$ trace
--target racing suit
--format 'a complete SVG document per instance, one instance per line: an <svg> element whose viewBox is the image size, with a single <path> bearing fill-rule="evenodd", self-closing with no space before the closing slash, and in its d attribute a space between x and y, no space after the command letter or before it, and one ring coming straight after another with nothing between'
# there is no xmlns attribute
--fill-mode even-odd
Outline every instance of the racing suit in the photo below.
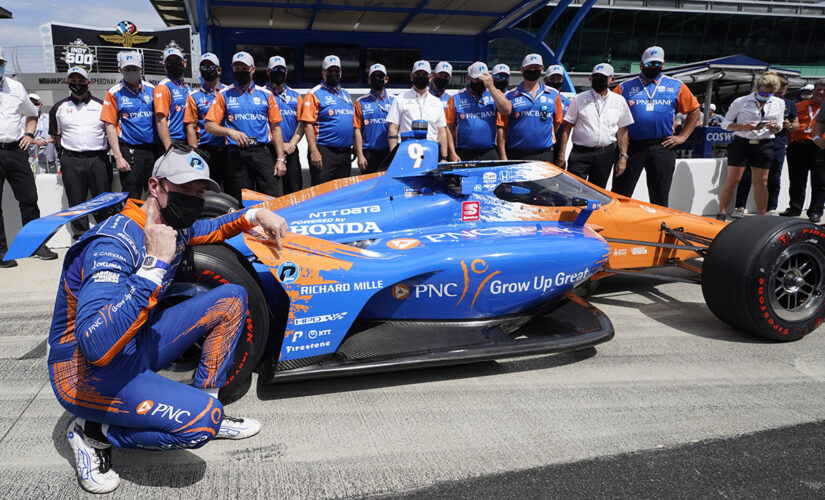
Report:
<svg viewBox="0 0 825 500"><path fill-rule="evenodd" d="M52 386L59 402L73 415L108 425L107 437L116 447L151 449L198 448L215 436L223 418L223 408L219 401L200 389L219 388L225 384L227 371L247 312L246 291L237 285L226 284L159 312L155 307L174 276L186 246L218 242L253 227L245 210L206 220L199 220L191 227L177 231L176 252L169 271L140 269L146 253L143 228L146 218L139 201L129 200L124 210L91 229L70 248L65 258L48 341L49 348L48 365ZM191 386L172 381L156 373L181 355L195 342L203 339L202 356Z"/></svg>

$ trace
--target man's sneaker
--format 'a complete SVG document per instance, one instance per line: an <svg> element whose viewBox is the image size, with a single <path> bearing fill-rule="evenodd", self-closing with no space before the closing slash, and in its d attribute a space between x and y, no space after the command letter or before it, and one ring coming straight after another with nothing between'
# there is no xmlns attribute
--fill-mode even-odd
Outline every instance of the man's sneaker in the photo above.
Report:
<svg viewBox="0 0 825 500"><path fill-rule="evenodd" d="M253 436L259 432L261 427L260 422L254 419L248 418L236 418L225 415L215 439L243 439Z"/></svg>
<svg viewBox="0 0 825 500"><path fill-rule="evenodd" d="M741 207L737 207L737 209L736 207L731 215L731 218L735 219L739 219L745 216L745 209Z"/></svg>
<svg viewBox="0 0 825 500"><path fill-rule="evenodd" d="M718 213L715 218L720 221L726 221L726 214L724 213Z"/></svg>
<svg viewBox="0 0 825 500"><path fill-rule="evenodd" d="M34 253L34 255L42 260L52 260L57 259L58 255L52 251L44 244L39 247Z"/></svg>
<svg viewBox="0 0 825 500"><path fill-rule="evenodd" d="M766 215L773 216L778 216L780 215L778 211L774 209L775 210L771 210L767 211Z"/></svg>
<svg viewBox="0 0 825 500"><path fill-rule="evenodd" d="M108 493L119 487L120 479L117 473L111 469L111 444L97 441L86 436L84 429L85 420L77 418L70 422L66 435L75 457L77 475L80 486L85 490L92 493Z"/></svg>

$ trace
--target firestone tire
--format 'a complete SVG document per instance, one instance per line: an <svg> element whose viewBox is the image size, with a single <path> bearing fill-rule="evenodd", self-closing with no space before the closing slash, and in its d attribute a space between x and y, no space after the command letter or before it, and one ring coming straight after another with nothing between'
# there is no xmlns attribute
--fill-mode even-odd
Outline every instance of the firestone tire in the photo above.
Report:
<svg viewBox="0 0 825 500"><path fill-rule="evenodd" d="M243 208L241 204L233 197L225 193L209 192L206 195L204 205L202 212L202 217L210 218L215 217L236 211Z"/></svg>
<svg viewBox="0 0 825 500"><path fill-rule="evenodd" d="M741 219L725 227L711 243L702 268L702 290L707 305L718 318L737 328L775 341L792 341L800 339L820 326L825 318L825 231L822 227L799 219L755 216Z"/></svg>

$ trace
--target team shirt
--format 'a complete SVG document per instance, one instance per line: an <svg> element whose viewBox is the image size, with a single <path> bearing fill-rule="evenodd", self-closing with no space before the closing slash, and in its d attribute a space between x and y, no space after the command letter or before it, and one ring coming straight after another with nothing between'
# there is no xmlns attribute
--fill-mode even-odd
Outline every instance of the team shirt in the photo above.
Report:
<svg viewBox="0 0 825 500"><path fill-rule="evenodd" d="M572 100L563 121L573 125L572 136L572 144L587 147L601 147L609 145L617 141L617 133L620 128L630 126L633 122L633 118L626 101L619 95L608 91L604 97L590 89L579 94Z"/></svg>
<svg viewBox="0 0 825 500"><path fill-rule="evenodd" d="M629 140L661 139L674 134L676 113L688 114L700 106L698 101L685 84L679 80L665 75L659 75L656 80L646 83L643 75L622 83L613 90L625 98L633 116L635 122L628 127Z"/></svg>
<svg viewBox="0 0 825 500"><path fill-rule="evenodd" d="M451 95L445 90L440 91L434 88L431 84L428 89L429 93L437 98L441 101L445 111L448 105Z"/></svg>
<svg viewBox="0 0 825 500"><path fill-rule="evenodd" d="M496 146L496 133L497 111L495 103L489 90L485 89L482 95L477 98L470 89L466 88L450 97L445 113L447 125L456 126L455 137L455 147L461 149L489 149Z"/></svg>
<svg viewBox="0 0 825 500"><path fill-rule="evenodd" d="M562 105L562 115L566 115L569 108L570 104L572 101L571 99L567 97L560 93L560 97Z"/></svg>
<svg viewBox="0 0 825 500"><path fill-rule="evenodd" d="M297 128L298 121L298 110L300 110L303 100L302 96L296 91L290 88L285 84L282 92L279 92L270 85L268 83L266 87L275 96L275 100L277 104L282 117L280 125L284 143L289 142L292 138Z"/></svg>
<svg viewBox="0 0 825 500"><path fill-rule="evenodd" d="M191 91L189 86L184 80L176 81L169 76L161 81L155 89L154 98L154 112L168 118L168 126L171 140L186 140L184 121L185 109L187 102L187 98Z"/></svg>
<svg viewBox="0 0 825 500"><path fill-rule="evenodd" d="M208 112L205 119L242 132L250 138L255 139L259 145L270 143L271 124L277 124L283 120L277 104L272 93L264 88L251 83L248 89L244 90L235 83L219 92ZM237 142L226 136L226 144L236 146Z"/></svg>
<svg viewBox="0 0 825 500"><path fill-rule="evenodd" d="M157 138L154 116L153 97L155 86L145 81L141 81L136 91L129 87L124 80L106 91L100 118L104 122L116 125L119 139L131 145L140 145L153 144Z"/></svg>
<svg viewBox="0 0 825 500"><path fill-rule="evenodd" d="M85 99L79 100L70 95L55 104L50 111L49 134L54 136L60 135L60 144L64 149L75 152L104 151L109 147L105 134L105 126L100 117L103 107L103 101L94 97L89 93Z"/></svg>
<svg viewBox="0 0 825 500"><path fill-rule="evenodd" d="M812 140L813 127L820 109L820 106L816 104L810 99L796 103L796 110L798 114L799 125L799 129L792 131L790 136L792 141L799 141Z"/></svg>
<svg viewBox="0 0 825 500"><path fill-rule="evenodd" d="M218 93L229 87L218 82L218 89L208 89L202 85L198 90L192 92L187 98L184 119L184 124L197 124L198 140L198 145L221 146L225 145L225 137L214 136L206 132L205 126L206 116Z"/></svg>
<svg viewBox="0 0 825 500"><path fill-rule="evenodd" d="M773 96L768 99L760 110L760 103L755 97L755 93L751 93L734 100L728 110L722 122L721 127L727 130L732 123L740 124L773 120L781 124L784 118L784 103L783 99ZM751 131L738 130L733 132L735 136L747 139L774 139L774 133L766 127Z"/></svg>
<svg viewBox="0 0 825 500"><path fill-rule="evenodd" d="M393 101L387 116L387 122L398 125L400 134L412 130L412 122L416 120L425 120L428 124L427 140L438 141L438 129L446 126L445 112L442 102L439 98L426 91L422 97L413 87L400 95Z"/></svg>
<svg viewBox="0 0 825 500"><path fill-rule="evenodd" d="M392 104L395 99L384 90L381 96L377 95L371 90L369 93L359 98L355 104L355 118L354 127L362 130L363 142L363 150L385 150L389 148L388 141L388 123L386 119Z"/></svg>
<svg viewBox="0 0 825 500"><path fill-rule="evenodd" d="M323 81L309 91L303 100L298 120L314 125L317 144L329 147L340 148L352 147L353 143L354 123L355 119L353 102L348 92L340 87L333 88Z"/></svg>
<svg viewBox="0 0 825 500"><path fill-rule="evenodd" d="M26 117L33 117L38 116L38 109L32 104L24 87L21 83L7 77L1 77L0 82L0 143L18 142L25 134L25 125Z"/></svg>
<svg viewBox="0 0 825 500"><path fill-rule="evenodd" d="M542 82L538 82L539 88L535 98L529 93L524 91L523 83L506 93L505 97L512 102L512 110L509 116L504 116L499 112L497 125L507 129L506 142L507 149L530 152L547 150L555 144L555 133L554 128L560 125L563 119L563 112L560 93L556 89L547 86Z"/></svg>

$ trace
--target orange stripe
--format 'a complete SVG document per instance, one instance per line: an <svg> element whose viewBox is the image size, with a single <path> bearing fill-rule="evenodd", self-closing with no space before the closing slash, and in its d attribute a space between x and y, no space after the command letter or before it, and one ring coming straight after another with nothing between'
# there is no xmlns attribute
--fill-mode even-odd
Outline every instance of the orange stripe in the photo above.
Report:
<svg viewBox="0 0 825 500"><path fill-rule="evenodd" d="M105 355L95 361L89 361L96 366L104 366L110 362L136 334L145 322L151 309L155 306L161 288L159 285L149 298L149 302L147 306L142 309L138 317L122 337L107 351Z"/></svg>
<svg viewBox="0 0 825 500"><path fill-rule="evenodd" d="M474 306L474 304L480 292L485 284L494 276L500 273L500 271L496 271L492 273L486 278L485 278L479 286L474 296L473 300L471 304L471 310Z"/></svg>
<svg viewBox="0 0 825 500"><path fill-rule="evenodd" d="M469 284L469 280L467 268L464 260L461 260L461 266L463 271L464 281L464 289L460 298L456 305L458 305L462 302L465 295L468 290Z"/></svg>
<svg viewBox="0 0 825 500"><path fill-rule="evenodd" d="M192 238L189 241L189 245L197 245L208 244L222 241L254 227L246 218L246 216L242 216L234 221L222 225L217 229L205 235Z"/></svg>
<svg viewBox="0 0 825 500"><path fill-rule="evenodd" d="M214 429L206 427L202 427L198 428L194 428L186 431L184 433L200 432L201 431L210 432L213 436L217 434L216 433Z"/></svg>
<svg viewBox="0 0 825 500"><path fill-rule="evenodd" d="M212 406L213 399L214 398L210 397L209 402L206 408L199 414L193 419L189 422L181 427L172 431L174 433L178 432L182 430L191 425L204 416L209 410Z"/></svg>

